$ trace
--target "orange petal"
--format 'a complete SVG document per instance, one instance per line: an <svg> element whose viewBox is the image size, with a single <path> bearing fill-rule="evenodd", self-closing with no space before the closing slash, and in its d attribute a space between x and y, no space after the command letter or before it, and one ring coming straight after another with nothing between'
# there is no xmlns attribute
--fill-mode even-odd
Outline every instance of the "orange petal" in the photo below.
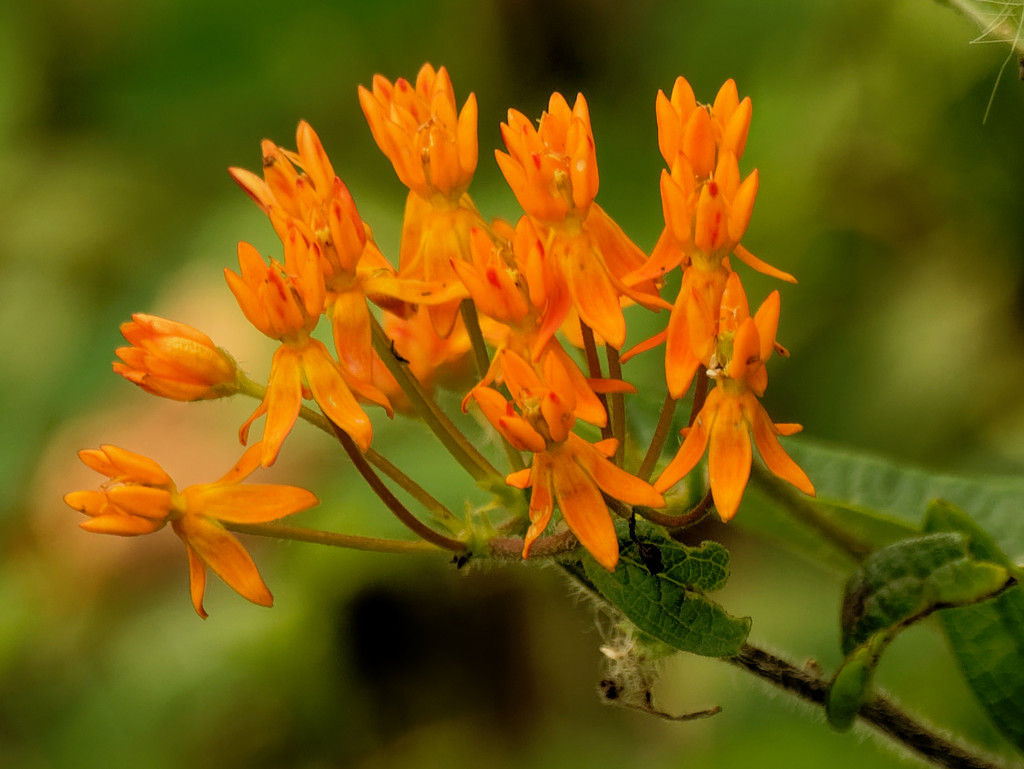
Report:
<svg viewBox="0 0 1024 769"><path fill-rule="evenodd" d="M759 357L763 361L767 361L774 349L780 313L780 293L776 290L768 295L755 314L754 319L759 335L760 343Z"/></svg>
<svg viewBox="0 0 1024 769"><path fill-rule="evenodd" d="M615 465L600 453L600 449L587 443L573 434L570 438L577 463L593 478L599 488L611 496L629 504L653 507L663 507L665 503L664 498L648 483Z"/></svg>
<svg viewBox="0 0 1024 769"><path fill-rule="evenodd" d="M741 183L732 200L732 208L729 218L728 230L730 239L734 242L739 242L746 231L752 214L752 210L758 189L758 173L756 169Z"/></svg>
<svg viewBox="0 0 1024 769"><path fill-rule="evenodd" d="M563 272L574 305L579 313L580 319L605 340L606 344L618 349L624 344L626 331L625 322L618 295L600 258L587 244L573 243L567 250Z"/></svg>
<svg viewBox="0 0 1024 769"><path fill-rule="evenodd" d="M532 489L529 511L531 524L524 538L524 548L522 554L524 558L528 558L530 549L533 543L549 525L554 506L550 461L546 454L536 454L531 469Z"/></svg>
<svg viewBox="0 0 1024 769"><path fill-rule="evenodd" d="M369 418L353 396L338 367L323 344L317 340L311 339L301 353L301 365L314 399L321 408L326 416L348 434L364 453L368 450L372 439L372 425Z"/></svg>
<svg viewBox="0 0 1024 769"><path fill-rule="evenodd" d="M189 514L199 514L222 521L238 523L262 523L279 519L317 505L319 501L313 493L299 487L271 484L251 484L237 485L203 484L186 488L183 493L187 501Z"/></svg>
<svg viewBox="0 0 1024 769"><path fill-rule="evenodd" d="M164 521L171 512L172 502L171 493L165 489L133 484L115 486L107 492L108 499L120 509L131 515L147 518L158 521Z"/></svg>
<svg viewBox="0 0 1024 769"><path fill-rule="evenodd" d="M511 473L506 478L506 484L520 489L529 488L532 484L532 468L525 468L525 469Z"/></svg>
<svg viewBox="0 0 1024 769"><path fill-rule="evenodd" d="M704 405L686 436L676 455L653 484L656 491L663 493L674 485L694 468L703 455L709 439L709 426L713 424L721 395L716 387L708 396Z"/></svg>
<svg viewBox="0 0 1024 769"><path fill-rule="evenodd" d="M301 359L298 351L286 345L281 345L273 356L271 373L265 397L267 417L262 440L262 465L268 467L274 463L285 439L291 430L298 416L302 399L302 378Z"/></svg>
<svg viewBox="0 0 1024 769"><path fill-rule="evenodd" d="M256 604L269 607L273 605L273 598L261 577L251 557L238 540L214 521L201 516L187 515L175 522L175 530L195 554L226 583L242 596ZM193 601L195 605L196 586L193 585ZM199 607L201 603L202 591L200 585L199 596ZM190 569L190 575L194 576L196 570Z"/></svg>
<svg viewBox="0 0 1024 769"><path fill-rule="evenodd" d="M787 481L801 491L811 496L815 496L815 489L806 474L784 450L777 438L777 434L789 434L789 432L775 427L761 404L752 397L746 402L746 410L753 427L754 440L765 465L777 476ZM780 425L779 428L790 428L796 425Z"/></svg>
<svg viewBox="0 0 1024 769"><path fill-rule="evenodd" d="M165 522L124 514L106 514L96 516L79 524L80 528L93 533L111 534L121 536L133 536L149 534L163 527Z"/></svg>
<svg viewBox="0 0 1024 769"><path fill-rule="evenodd" d="M189 569L190 596L194 609L201 619L206 619L208 615L203 605L207 572L205 564L184 539L185 543Z"/></svg>
<svg viewBox="0 0 1024 769"><path fill-rule="evenodd" d="M570 453L558 457L552 468L553 488L563 518L580 542L591 554L600 565L610 571L614 571L619 555L617 536L605 502L595 481L572 458ZM533 491L536 496L537 490L536 483Z"/></svg>
<svg viewBox="0 0 1024 769"><path fill-rule="evenodd" d="M691 112L683 130L682 150L692 166L697 177L701 179L708 177L712 172L714 166L715 150L715 140L712 120L706 109L699 108Z"/></svg>
<svg viewBox="0 0 1024 769"><path fill-rule="evenodd" d="M792 283L798 282L793 276L770 265L755 256L741 245L737 244L732 252L745 264L755 270L763 274L783 280Z"/></svg>
<svg viewBox="0 0 1024 769"><path fill-rule="evenodd" d="M752 457L749 429L739 398L725 394L721 399L714 422L710 429L708 464L710 485L716 508L723 521L728 521L735 515L749 477Z"/></svg>
<svg viewBox="0 0 1024 769"><path fill-rule="evenodd" d="M79 458L92 469L115 480L128 481L154 486L167 486L173 482L159 464L145 456L110 445L101 445L98 450L83 450L79 452Z"/></svg>

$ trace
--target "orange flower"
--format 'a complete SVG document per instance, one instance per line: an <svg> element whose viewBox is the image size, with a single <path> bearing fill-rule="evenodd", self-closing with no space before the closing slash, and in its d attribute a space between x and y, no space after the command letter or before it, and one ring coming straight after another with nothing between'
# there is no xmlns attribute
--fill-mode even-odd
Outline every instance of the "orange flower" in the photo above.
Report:
<svg viewBox="0 0 1024 769"><path fill-rule="evenodd" d="M654 488L663 493L691 471L707 449L710 484L715 505L723 521L729 521L736 513L749 477L752 458L751 435L768 469L808 495L814 495L814 487L806 475L782 448L777 436L794 434L803 428L795 424L774 424L758 400L767 386L765 363L776 346L775 337L779 314L779 294L775 291L766 299L754 317L750 317L746 298L736 274L731 273L722 300L716 347L710 358L709 376L715 378L716 386L708 396L692 427L685 431L685 438L677 454L655 482Z"/></svg>
<svg viewBox="0 0 1024 769"><path fill-rule="evenodd" d="M80 526L89 532L131 536L153 533L168 523L185 544L189 565L191 600L196 611L202 619L207 616L203 603L207 569L211 569L244 598L263 606L272 606L273 600L251 557L238 540L224 528L223 523L263 523L287 516L318 504L317 498L307 490L291 486L259 484L239 485L259 465L260 447L256 444L247 450L238 463L218 481L187 487L180 491L162 468L149 458L109 445L79 452L82 462L109 479L99 491L80 491L67 494L64 499L69 506L90 517Z"/></svg>
<svg viewBox="0 0 1024 769"><path fill-rule="evenodd" d="M216 347L208 336L187 325L155 316L138 313L132 315L133 321L121 325L121 333L132 346L118 348L115 353L121 360L113 364L113 370L152 394L180 401L215 399L237 392L237 371L235 361L220 348Z"/></svg>
<svg viewBox="0 0 1024 769"><path fill-rule="evenodd" d="M244 314L260 331L283 343L274 355L269 383L262 403L241 428L240 437L245 442L250 424L263 413L268 416L262 444L262 462L265 467L273 464L299 413L305 385L326 416L352 437L363 451L368 450L372 437L372 424L356 400L338 365L321 342L311 337L324 305L325 287L318 246L307 241L295 227L288 229L284 266L272 260L269 267L253 246L243 242L239 244L240 275L225 268L225 277Z"/></svg>
<svg viewBox="0 0 1024 769"><path fill-rule="evenodd" d="M508 153L496 152L497 162L524 211L534 220L543 251L539 262L545 275L542 281L532 278L530 288L542 286L533 301L544 308L537 345L539 350L574 311L607 344L619 349L625 341L625 322L620 305L623 296L653 309L670 306L655 295L654 283L627 285L621 278L642 268L646 256L594 201L599 185L595 147L588 107L581 93L571 110L561 93L553 93L536 129L525 115L512 109L501 129Z"/></svg>
<svg viewBox="0 0 1024 769"><path fill-rule="evenodd" d="M372 90L359 86L359 100L376 143L392 163L397 174L404 185L426 200L437 194L457 200L469 185L478 162L477 105L474 93L470 94L461 112L457 113L453 87L447 70L443 67L436 71L428 62L420 69L414 86L402 77L393 84L381 75L373 77Z"/></svg>
<svg viewBox="0 0 1024 769"><path fill-rule="evenodd" d="M540 374L523 358L506 349L503 356L504 380L520 413L497 391L487 386L476 386L470 393L490 423L517 449L531 451L534 455L531 467L509 475L505 482L518 488L533 487L529 511L531 525L525 537L523 555L528 558L531 545L549 525L556 500L566 523L582 544L603 567L614 570L619 554L617 538L602 492L626 503L662 507L665 500L649 484L614 465L608 458L614 454L618 442L612 438L591 445L570 431L575 423L576 394L570 375L557 354L545 356Z"/></svg>
<svg viewBox="0 0 1024 769"><path fill-rule="evenodd" d="M468 258L469 231L486 225L466 192L474 174L478 158L476 98L472 93L457 116L453 86L445 67L436 71L426 63L417 75L415 87L402 77L393 84L379 74L373 78L372 91L360 86L359 99L375 141L392 163L399 178L409 189L402 227L399 272L402 278L436 287L437 295L419 303L428 305L428 314L438 336L445 338L453 331L461 301L465 296L451 262Z"/></svg>
<svg viewBox="0 0 1024 769"><path fill-rule="evenodd" d="M666 97L663 91L658 92L656 110L661 154L670 167L674 166L680 154L684 155L698 179L706 178L715 166L717 152L732 151L738 159L743 154L751 121L752 105L749 96L739 101L736 83L731 78L722 85L711 108L697 103L693 90L684 77L678 77L674 84L671 97Z"/></svg>
<svg viewBox="0 0 1024 769"><path fill-rule="evenodd" d="M548 224L560 222L569 216L584 219L598 190L599 182L595 147L588 106L582 94L578 94L572 110L562 95L556 92L550 98L547 112L543 113L536 129L530 119L516 110L509 110L507 123L501 125L502 137L509 152L495 151L497 162L524 211L539 221Z"/></svg>

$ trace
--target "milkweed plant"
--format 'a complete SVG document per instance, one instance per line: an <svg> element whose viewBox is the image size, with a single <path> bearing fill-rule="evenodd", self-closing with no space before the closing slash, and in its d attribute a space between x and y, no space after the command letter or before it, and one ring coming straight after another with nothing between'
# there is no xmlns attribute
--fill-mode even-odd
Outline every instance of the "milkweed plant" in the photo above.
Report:
<svg viewBox="0 0 1024 769"><path fill-rule="evenodd" d="M184 402L246 396L257 404L239 430L241 458L220 477L180 488L156 460L112 444L82 450L80 460L103 477L98 488L65 495L87 532L135 537L172 529L185 548L191 604L202 619L209 571L254 605L272 606L272 593L237 534L423 557L434 554L468 570L485 561L554 565L613 617L618 640L602 647L609 664L600 689L608 700L674 720L713 716L719 709L674 715L658 708L650 691L658 659L676 651L719 658L823 707L833 728L845 731L860 718L931 761L948 766L989 766L980 751L937 733L872 687L873 672L886 647L902 629L936 612L971 687L996 726L1024 750L1024 597L1018 584L1024 539L1002 516L1024 498L1024 489L894 470L862 457L784 440L802 427L770 416L763 403L771 367L799 365L779 339L783 294L799 290L795 277L744 247L760 181L745 152L754 109L730 79L705 103L682 76L652 104L663 167L658 181L665 226L650 254L640 248L599 203L597 148L586 99L553 93L539 119L510 109L494 158L523 212L515 220L486 217L468 193L480 158L475 95L459 105L448 71L426 64L411 81L377 76L357 93L373 139L407 190L398 254L384 254L311 125L299 122L293 149L264 139L260 169L230 168L230 175L266 216L280 244L266 255L244 240L224 278L246 320L277 343L266 383L255 381L202 330L141 312L120 327L127 344L116 351L115 372L155 396ZM749 486L843 555L850 564L839 634L844 660L832 674L784 659L746 642L752 619L733 615L711 597L728 579L729 553L719 541L693 542L693 527L709 518L726 524L738 515ZM304 487L248 482L277 461L299 421L332 436L388 513L408 528L409 538L394 540L307 529L294 522L319 499ZM419 451L446 451L467 489L490 496L486 504L453 511L374 447L376 434L399 430L404 419L422 421L431 434L411 433ZM645 364L664 367L661 414L634 428L651 397L638 398L628 370ZM748 297L742 281L753 271L769 276L779 286L763 297ZM857 516L897 522L874 538L855 525ZM627 347L627 330L640 318L660 331ZM457 392L458 399L434 397L441 386Z"/></svg>

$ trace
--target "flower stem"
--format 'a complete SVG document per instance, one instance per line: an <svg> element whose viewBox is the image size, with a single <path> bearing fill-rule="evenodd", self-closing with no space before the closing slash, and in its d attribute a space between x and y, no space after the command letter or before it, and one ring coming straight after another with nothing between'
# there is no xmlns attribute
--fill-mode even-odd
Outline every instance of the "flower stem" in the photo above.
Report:
<svg viewBox="0 0 1024 769"><path fill-rule="evenodd" d="M475 305L472 300L466 299L460 304L460 311L471 342L479 381L483 381L487 376L490 369L490 361ZM502 436L502 441L506 455L512 470L516 471L524 469L525 465L521 453Z"/></svg>
<svg viewBox="0 0 1024 769"><path fill-rule="evenodd" d="M626 430L624 396L623 392L612 392L610 399L611 412L609 416L611 424L612 435L619 441L613 459L616 465L622 467L624 462ZM619 351L607 344L605 347L610 379L621 380L622 374Z"/></svg>
<svg viewBox="0 0 1024 769"><path fill-rule="evenodd" d="M403 524L422 539L438 547L455 552L461 552L467 549L466 544L438 533L417 519L401 502L380 479L354 442L341 428L331 423L340 442L356 468L380 499Z"/></svg>
<svg viewBox="0 0 1024 769"><path fill-rule="evenodd" d="M440 523L452 532L463 526L463 521L455 515L444 505L430 494L387 459L371 448L364 455L369 462L382 472L417 501Z"/></svg>
<svg viewBox="0 0 1024 769"><path fill-rule="evenodd" d="M704 373L703 369L699 369L699 374L695 377L696 383L693 402L687 425L692 426L706 401L708 390L708 376Z"/></svg>
<svg viewBox="0 0 1024 769"><path fill-rule="evenodd" d="M659 459L670 430L678 401L669 394L666 394L657 425L650 445L637 473L638 477L645 481L649 482Z"/></svg>
<svg viewBox="0 0 1024 769"><path fill-rule="evenodd" d="M452 526L462 527L462 521L449 510L444 505L387 459L371 448L364 454L367 460L416 500L437 520L450 530L454 530ZM322 414L302 405L298 416L332 437L337 437L329 420ZM239 392L261 400L266 388L249 379L242 374Z"/></svg>
<svg viewBox="0 0 1024 769"><path fill-rule="evenodd" d="M379 356L399 384L417 413L452 455L475 480L480 481L499 479L503 477L439 408L434 400L427 395L406 365L400 362L392 353L389 339L377 320L371 316L374 346Z"/></svg>
<svg viewBox="0 0 1024 769"><path fill-rule="evenodd" d="M226 529L243 534L304 542L364 551L403 554L441 553L448 552L426 541L404 541L349 535L277 524L252 524L223 522Z"/></svg>
<svg viewBox="0 0 1024 769"><path fill-rule="evenodd" d="M530 558L555 557L573 552L578 546L578 540L571 531L567 530L554 535L539 538L531 545ZM495 558L521 560L524 546L524 539L516 537L495 537L489 541L490 554Z"/></svg>
<svg viewBox="0 0 1024 769"><path fill-rule="evenodd" d="M489 369L490 361L475 305L472 300L464 299L460 305L460 311L466 330L471 342L478 379L484 379Z"/></svg>
<svg viewBox="0 0 1024 769"><path fill-rule="evenodd" d="M581 320L580 325L586 361L590 378L599 379L603 378L595 340L592 329ZM602 440L613 437L607 399L604 393L597 393L598 398L608 416L606 423L601 429Z"/></svg>
<svg viewBox="0 0 1024 769"><path fill-rule="evenodd" d="M873 726L937 765L957 769L1000 769L1000 765L981 755L981 750L947 740L927 725L915 720L882 696L875 696L860 707L859 716ZM755 646L744 644L737 655L725 661L743 668L757 676L810 702L824 706L828 698L829 682L809 670L795 666L791 663Z"/></svg>

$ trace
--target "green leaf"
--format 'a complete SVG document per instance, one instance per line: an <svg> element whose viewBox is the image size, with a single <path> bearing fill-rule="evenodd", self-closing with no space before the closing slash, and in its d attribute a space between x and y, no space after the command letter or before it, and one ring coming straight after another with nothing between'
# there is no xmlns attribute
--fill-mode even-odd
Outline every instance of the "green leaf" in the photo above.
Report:
<svg viewBox="0 0 1024 769"><path fill-rule="evenodd" d="M1019 749L1024 750L1024 589L1019 584L1008 589L991 601L941 612L939 616L951 646L969 684L991 720ZM926 518L926 529L934 531L958 531L969 537L972 554L1016 569L990 536L966 514L950 505L940 503L932 506Z"/></svg>
<svg viewBox="0 0 1024 769"><path fill-rule="evenodd" d="M749 633L750 618L734 618L704 595L704 591L716 590L723 586L728 576L728 551L718 543L704 542L700 547L691 548L659 535L649 533L642 537L645 545L654 545L660 551L661 569L652 574L650 557L644 558L638 545L630 540L621 541L619 564L614 572L609 572L587 555L582 559L586 575L602 595L644 633L676 649L706 656L725 657L736 654Z"/></svg>
<svg viewBox="0 0 1024 769"><path fill-rule="evenodd" d="M849 729L867 695L875 668L884 650L902 629L940 609L973 604L995 595L1006 586L1012 575L1004 563L978 559L986 557L984 548L975 549L969 536L959 531L939 531L899 542L877 551L864 561L847 583L842 610L842 647L846 658L833 679L826 708L830 723L838 729Z"/></svg>
<svg viewBox="0 0 1024 769"><path fill-rule="evenodd" d="M924 512L933 501L942 499L971 512L972 518L986 531L990 532L997 546L1013 560L1024 561L1024 477L966 477L927 472L873 456L799 440L790 440L785 447L812 479L820 502L846 508L867 517L919 530Z"/></svg>
<svg viewBox="0 0 1024 769"><path fill-rule="evenodd" d="M878 631L909 624L941 608L971 603L993 594L1005 585L1010 576L1004 565L976 560L970 550L968 537L958 532L938 532L899 542L875 552L864 561L847 583L842 610L842 649L848 655Z"/></svg>
<svg viewBox="0 0 1024 769"><path fill-rule="evenodd" d="M856 648L846 659L837 672L831 683L826 707L826 713L829 723L838 730L845 731L851 727L864 700L882 652L895 635L890 630L881 630L870 637L865 644Z"/></svg>

